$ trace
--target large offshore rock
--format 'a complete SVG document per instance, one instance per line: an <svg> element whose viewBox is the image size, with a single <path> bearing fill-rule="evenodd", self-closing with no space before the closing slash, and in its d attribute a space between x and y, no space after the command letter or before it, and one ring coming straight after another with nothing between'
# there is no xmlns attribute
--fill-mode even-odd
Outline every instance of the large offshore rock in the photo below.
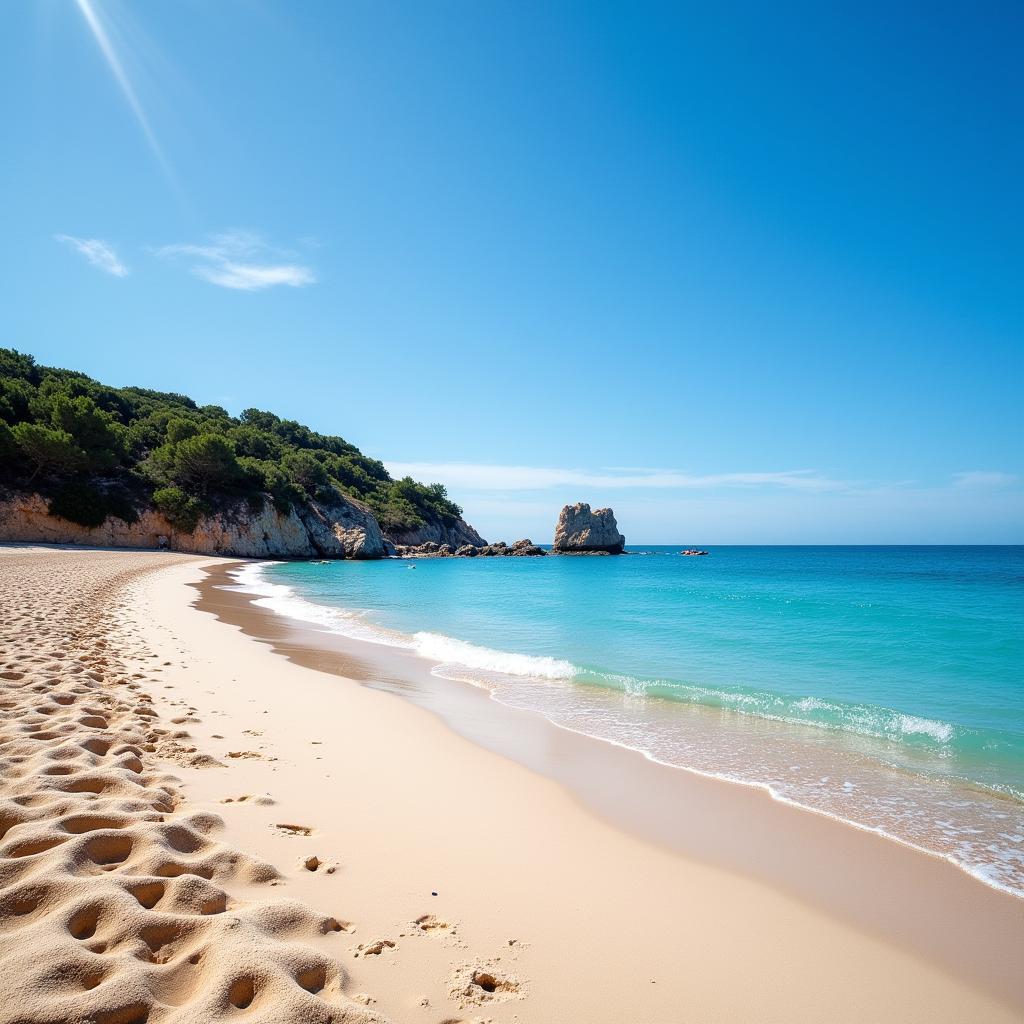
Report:
<svg viewBox="0 0 1024 1024"><path fill-rule="evenodd" d="M613 511L609 507L592 511L588 503L563 506L556 527L553 547L555 551L563 553L620 554L624 549L625 539L618 529Z"/></svg>

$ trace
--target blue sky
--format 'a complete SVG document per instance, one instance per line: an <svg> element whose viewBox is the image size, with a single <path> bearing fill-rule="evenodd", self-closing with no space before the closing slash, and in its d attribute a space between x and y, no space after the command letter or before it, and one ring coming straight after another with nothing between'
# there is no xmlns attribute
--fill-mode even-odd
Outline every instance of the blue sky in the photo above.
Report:
<svg viewBox="0 0 1024 1024"><path fill-rule="evenodd" d="M267 0L37 0L7 6L0 45L3 343L112 382L180 391L235 411L257 405L342 435L401 470L444 482L485 536L546 540L563 501L613 504L626 537L638 542L1024 542L1024 244L1024 61L1024 8L1017 4L272 3Z"/></svg>

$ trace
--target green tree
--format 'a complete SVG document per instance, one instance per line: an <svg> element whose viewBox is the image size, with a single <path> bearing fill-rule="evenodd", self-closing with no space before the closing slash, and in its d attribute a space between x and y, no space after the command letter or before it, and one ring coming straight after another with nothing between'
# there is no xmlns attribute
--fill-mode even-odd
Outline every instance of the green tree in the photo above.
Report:
<svg viewBox="0 0 1024 1024"><path fill-rule="evenodd" d="M125 428L114 420L111 414L99 408L91 398L85 396L73 397L59 395L53 400L51 417L52 427L70 435L79 448L86 453L90 469L98 471L109 470L120 463L123 457Z"/></svg>
<svg viewBox="0 0 1024 1024"><path fill-rule="evenodd" d="M205 433L185 440L173 446L173 474L176 481L194 488L205 495L209 490L227 487L238 481L242 474L233 446L224 438L217 434Z"/></svg>
<svg viewBox="0 0 1024 1024"><path fill-rule="evenodd" d="M278 438L270 432L248 425L241 425L231 429L228 434L240 456L248 456L259 460L279 459L282 454L282 445Z"/></svg>
<svg viewBox="0 0 1024 1024"><path fill-rule="evenodd" d="M12 432L19 449L33 469L29 482L35 479L40 472L48 471L64 471L73 473L82 470L87 464L87 456L75 443L71 435L65 431L51 428L38 424L25 422L14 425Z"/></svg>
<svg viewBox="0 0 1024 1024"><path fill-rule="evenodd" d="M195 436L199 433L199 427L194 420L181 417L175 417L168 420L166 424L166 441L170 444L176 444Z"/></svg>
<svg viewBox="0 0 1024 1024"><path fill-rule="evenodd" d="M27 381L16 378L0 378L0 418L10 424L24 420L28 418L32 399L34 395L34 388Z"/></svg>
<svg viewBox="0 0 1024 1024"><path fill-rule="evenodd" d="M6 463L15 457L18 452L18 446L12 429L4 420L0 419L0 464Z"/></svg>
<svg viewBox="0 0 1024 1024"><path fill-rule="evenodd" d="M13 349L5 348L0 348L0 378L25 380L34 386L38 385L41 375L40 369L31 355L21 353Z"/></svg>
<svg viewBox="0 0 1024 1024"><path fill-rule="evenodd" d="M298 451L286 454L282 461L282 465L292 482L301 487L311 496L324 488L329 486L330 478L323 464L307 451Z"/></svg>

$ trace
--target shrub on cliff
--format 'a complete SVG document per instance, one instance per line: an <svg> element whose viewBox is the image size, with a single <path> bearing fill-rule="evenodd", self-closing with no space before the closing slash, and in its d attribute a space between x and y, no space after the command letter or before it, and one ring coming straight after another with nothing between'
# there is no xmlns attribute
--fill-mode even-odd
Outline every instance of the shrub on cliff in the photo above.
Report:
<svg viewBox="0 0 1024 1024"><path fill-rule="evenodd" d="M175 528L184 532L192 532L196 527L203 510L202 504L195 498L188 495L178 487L172 486L156 490L153 495L153 504L168 520Z"/></svg>
<svg viewBox="0 0 1024 1024"><path fill-rule="evenodd" d="M109 517L117 517L129 523L138 520L138 514L129 497L118 487L108 491L83 481L73 481L61 487L50 502L49 509L50 513L89 528L98 527Z"/></svg>

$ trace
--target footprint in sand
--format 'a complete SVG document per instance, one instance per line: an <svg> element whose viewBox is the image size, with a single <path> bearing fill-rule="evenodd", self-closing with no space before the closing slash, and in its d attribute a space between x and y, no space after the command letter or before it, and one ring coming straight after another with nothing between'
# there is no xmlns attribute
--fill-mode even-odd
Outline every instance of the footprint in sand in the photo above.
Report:
<svg viewBox="0 0 1024 1024"><path fill-rule="evenodd" d="M432 914L425 914L415 919L414 923L419 930L426 933L450 929L449 923L438 918Z"/></svg>
<svg viewBox="0 0 1024 1024"><path fill-rule="evenodd" d="M387 949L392 949L396 948L395 942L389 939L379 939L372 943L365 945L359 944L353 953L354 957L376 956L381 954Z"/></svg>
<svg viewBox="0 0 1024 1024"><path fill-rule="evenodd" d="M302 825L286 823L276 823L273 827L278 830L287 835L296 836L309 836L313 834L313 829Z"/></svg>
<svg viewBox="0 0 1024 1024"><path fill-rule="evenodd" d="M525 994L523 984L519 979L500 970L495 961L465 965L456 969L451 976L450 998L459 1000L462 1007L468 1004L477 1005L523 998Z"/></svg>
<svg viewBox="0 0 1024 1024"><path fill-rule="evenodd" d="M152 723L156 715L143 695L127 697L126 670L113 656L95 657L109 636L111 652L124 644L125 626L110 613L114 595L131 574L151 571L167 561L138 553L46 553L0 558L0 648L19 661L0 661L0 717L0 891L0 962L4 966L0 1019L26 1021L86 1020L102 1024L142 1024L170 1014L179 1020L216 1020L249 1009L260 1019L283 1021L341 1019L370 1024L380 1018L345 997L338 962L291 940L353 931L350 923L318 914L292 901L261 900L251 889L257 883L272 885L281 877L273 867L215 839L222 822L215 815L188 810L175 780L161 771L174 740ZM237 800L271 803L270 798L245 795ZM235 882L244 896L232 897ZM88 670L103 664L106 674Z"/></svg>

